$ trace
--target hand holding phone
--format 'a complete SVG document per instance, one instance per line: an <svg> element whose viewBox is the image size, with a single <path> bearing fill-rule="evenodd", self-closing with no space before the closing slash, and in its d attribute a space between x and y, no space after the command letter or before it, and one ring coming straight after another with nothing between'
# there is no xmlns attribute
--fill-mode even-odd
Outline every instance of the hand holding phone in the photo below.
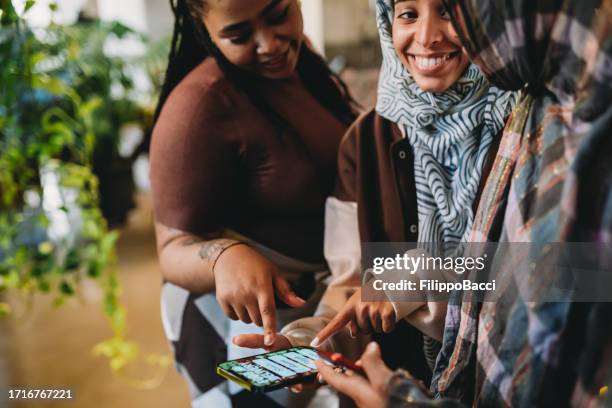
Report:
<svg viewBox="0 0 612 408"><path fill-rule="evenodd" d="M327 360L344 369L349 369L358 374L364 376L366 375L362 367L358 365L358 363L354 362L340 353L334 352L330 352L318 350L318 354L327 359Z"/></svg>
<svg viewBox="0 0 612 408"><path fill-rule="evenodd" d="M233 343L240 347L256 349L263 349L268 352L291 348L292 346L288 339L283 335L278 332L272 345L270 346L265 345L264 336L260 334L253 334L243 334L233 337ZM315 382L310 383L301 383L295 384L290 387L293 392L298 393L303 391L304 387L316 387L320 385Z"/></svg>
<svg viewBox="0 0 612 408"><path fill-rule="evenodd" d="M267 392L296 384L312 382L316 377L318 371L315 364L315 360L322 360L331 367L342 369L349 368L357 372L364 372L358 366L338 353L331 353L321 352L309 347L293 347L286 349L257 355L250 357L233 360L222 363L217 366L217 374L237 383L252 392Z"/></svg>
<svg viewBox="0 0 612 408"><path fill-rule="evenodd" d="M365 376L359 375L347 375L336 371L318 361L316 363L318 367L320 376L331 386L338 392L346 395L352 399L358 407L380 407L385 406L388 399L387 390L387 386L390 376L394 374L383 362L380 349L375 342L371 342L366 348L359 361L362 363L358 366L367 374Z"/></svg>

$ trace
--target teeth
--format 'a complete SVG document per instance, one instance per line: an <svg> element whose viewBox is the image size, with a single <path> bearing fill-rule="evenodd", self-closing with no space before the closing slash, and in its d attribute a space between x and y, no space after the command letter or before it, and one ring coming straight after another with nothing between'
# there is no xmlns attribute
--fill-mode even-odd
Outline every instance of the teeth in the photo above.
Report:
<svg viewBox="0 0 612 408"><path fill-rule="evenodd" d="M450 54L447 55L442 57L429 58L420 56L414 56L415 59L418 67L421 68L427 69L439 65L444 61L450 58Z"/></svg>

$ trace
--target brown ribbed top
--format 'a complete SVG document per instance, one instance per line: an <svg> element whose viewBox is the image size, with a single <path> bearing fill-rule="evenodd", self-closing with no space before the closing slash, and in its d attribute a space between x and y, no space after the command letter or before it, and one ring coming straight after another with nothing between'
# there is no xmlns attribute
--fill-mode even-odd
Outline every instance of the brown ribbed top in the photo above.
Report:
<svg viewBox="0 0 612 408"><path fill-rule="evenodd" d="M258 85L262 94L273 108L294 127L296 134L285 132L282 136L248 98L226 79L214 59L208 58L191 72L174 90L165 104L153 133L151 148L151 180L155 219L165 225L198 234L229 228L284 254L306 261L322 262L324 200L332 192L336 171L336 158L339 142L347 127L317 102L304 87L297 76L284 80L262 80Z"/></svg>

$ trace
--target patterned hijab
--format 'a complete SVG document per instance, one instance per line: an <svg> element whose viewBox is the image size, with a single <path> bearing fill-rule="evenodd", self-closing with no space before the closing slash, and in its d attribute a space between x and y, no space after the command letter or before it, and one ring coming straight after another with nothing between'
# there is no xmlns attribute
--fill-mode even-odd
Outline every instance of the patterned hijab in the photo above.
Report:
<svg viewBox="0 0 612 408"><path fill-rule="evenodd" d="M466 237L473 221L472 205L476 197L486 157L493 140L504 126L505 119L514 106L515 94L492 87L475 65L469 65L461 78L444 93L435 93L422 91L398 58L391 39L393 15L392 0L377 0L377 22L382 50L383 60L379 82L376 110L381 116L398 124L413 149L419 224L418 240L422 243L443 243L443 250L451 250Z"/></svg>

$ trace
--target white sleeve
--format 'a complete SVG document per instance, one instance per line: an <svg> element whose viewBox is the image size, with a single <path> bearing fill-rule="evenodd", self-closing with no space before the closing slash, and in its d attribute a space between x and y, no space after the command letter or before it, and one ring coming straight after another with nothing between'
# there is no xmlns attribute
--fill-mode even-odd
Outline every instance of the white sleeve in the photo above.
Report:
<svg viewBox="0 0 612 408"><path fill-rule="evenodd" d="M413 295L417 299L421 298L424 300L414 301L405 301L400 294L399 296L394 292L388 291L386 294L394 309L396 316L396 321L405 320L423 333L439 341L442 341L447 305L447 301L425 301L428 297L426 291L414 291ZM426 269L421 266L417 270L412 280L416 282L422 279L434 279L444 281L452 280L453 276L441 269ZM422 256L431 256L425 250L417 248L407 251L405 255L417 257ZM396 276L394 280L400 278ZM398 273L398 271L390 271L393 272ZM406 273L402 271L399 273Z"/></svg>
<svg viewBox="0 0 612 408"><path fill-rule="evenodd" d="M293 345L301 345L312 340L316 335L342 308L348 299L360 286L361 264L361 249L356 202L339 200L334 197L330 197L326 200L325 213L324 254L331 273L326 290L313 317L302 318L287 325L281 331ZM337 345L331 342L323 347L330 349L338 349ZM342 334L333 336L336 342L341 341Z"/></svg>
<svg viewBox="0 0 612 408"><path fill-rule="evenodd" d="M341 201L334 197L329 197L326 202L324 242L324 253L331 275L327 290L324 295L317 310L316 315L323 315L332 316L342 309L348 299L360 285L361 265L361 243L358 225L357 202Z"/></svg>

